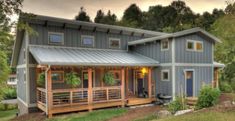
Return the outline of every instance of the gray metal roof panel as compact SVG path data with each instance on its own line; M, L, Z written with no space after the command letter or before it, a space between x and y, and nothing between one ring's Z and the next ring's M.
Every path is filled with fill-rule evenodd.
M129 52L120 50L100 49L80 48L68 48L64 47L44 46L30 46L29 49L33 56L39 64L44 65L73 65L94 66L156 66L160 63L157 61L142 55L133 52Z

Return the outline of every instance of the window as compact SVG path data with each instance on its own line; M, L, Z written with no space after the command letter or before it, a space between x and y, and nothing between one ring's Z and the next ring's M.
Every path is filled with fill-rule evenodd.
M164 81L169 81L169 70L162 70L161 73L161 80Z
M64 81L64 72L62 71L52 71L51 73L51 77L52 83L63 83Z
M161 49L162 51L170 49L169 48L169 41L167 40L162 40L161 43Z
M109 71L113 74L115 81L116 79L117 84L116 82L116 86L121 85L121 74L119 70L111 70L113 71Z
M194 42L192 41L187 41L187 50L189 50L193 51L194 49Z
M203 51L203 46L202 42L196 42L196 50L199 51Z
M203 42L200 41L188 40L186 45L186 49L189 51L195 51L202 52L203 50Z
M120 39L116 38L109 38L109 48L120 48Z
M63 44L64 42L64 34L62 33L53 32L49 32L48 34L48 38L49 44Z
M81 42L82 46L90 47L94 47L94 36L90 36L82 35L81 38Z

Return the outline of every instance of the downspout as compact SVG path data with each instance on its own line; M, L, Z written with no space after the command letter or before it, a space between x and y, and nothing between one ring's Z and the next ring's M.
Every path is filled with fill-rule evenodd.
M46 84L45 82L46 92L46 114L48 114L48 93L47 89L48 91L47 86L48 88L47 81L47 73L49 70L51 66L49 64L45 72L46 77L45 75Z

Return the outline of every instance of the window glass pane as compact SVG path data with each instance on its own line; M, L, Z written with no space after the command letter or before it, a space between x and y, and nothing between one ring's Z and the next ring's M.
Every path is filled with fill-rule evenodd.
M110 40L110 47L113 48L119 48L120 46L120 40Z
M196 50L202 50L203 48L202 47L202 43L197 42L196 45Z
M163 72L163 80L168 80L168 72Z
M162 44L162 49L168 49L168 41L163 41Z
M63 36L60 34L49 34L49 39L50 43L62 43L63 39Z
M194 43L192 42L188 42L187 45L187 49L189 49L193 50L194 48Z
M94 41L93 37L83 37L82 40L82 44L86 46L93 46L93 39Z
M51 75L52 82L56 82L54 83L59 82L63 82L63 72L52 72Z

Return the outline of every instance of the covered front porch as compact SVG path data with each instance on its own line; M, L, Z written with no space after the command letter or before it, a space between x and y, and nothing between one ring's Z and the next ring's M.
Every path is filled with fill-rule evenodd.
M158 65L157 61L135 53L129 53L125 51L115 50L84 49L78 49L51 47L34 47L30 47L30 51L38 64L36 71L38 77L41 73L45 73L45 82L44 87L37 87L37 104L38 108L44 111L50 117L54 114L69 112L86 110L91 111L94 109L100 108L120 106L120 107L143 104L150 103L155 100L155 81L152 77L154 67ZM81 80L81 84L75 87L72 87L66 83L65 75L72 72L76 73ZM116 83L113 85L106 84L104 80L104 75L108 72L112 74Z

